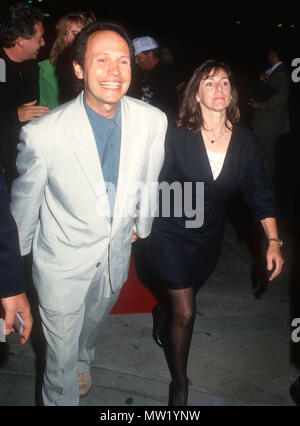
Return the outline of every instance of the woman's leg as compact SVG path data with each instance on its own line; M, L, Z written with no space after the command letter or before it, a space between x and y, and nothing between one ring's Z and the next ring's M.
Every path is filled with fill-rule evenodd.
M165 331L164 340L164 351L172 379L170 387L170 392L169 405L186 405L188 396L188 387L187 368L188 358L194 323L196 310L195 303L195 292L193 288L178 290L168 290L168 319Z

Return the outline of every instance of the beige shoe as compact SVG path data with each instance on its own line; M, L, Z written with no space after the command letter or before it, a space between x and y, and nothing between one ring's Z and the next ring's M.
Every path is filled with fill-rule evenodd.
M86 396L89 392L91 388L91 376L90 372L86 372L88 373L81 373L77 374L78 381L79 387L79 393L80 397Z

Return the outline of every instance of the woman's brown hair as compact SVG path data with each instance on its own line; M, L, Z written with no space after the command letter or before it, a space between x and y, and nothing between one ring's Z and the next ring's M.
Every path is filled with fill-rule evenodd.
M179 111L179 119L177 123L178 127L184 127L194 132L199 131L204 124L200 105L196 98L199 89L200 81L209 77L213 70L214 75L221 69L227 73L231 86L231 91L232 99L226 111L226 127L228 122L228 121L233 124L239 122L240 114L238 106L238 97L237 92L232 82L232 75L229 66L225 63L214 60L207 60L195 70L184 92Z

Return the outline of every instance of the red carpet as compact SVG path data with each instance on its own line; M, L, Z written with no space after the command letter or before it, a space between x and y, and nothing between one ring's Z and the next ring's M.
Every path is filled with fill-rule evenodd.
M141 284L136 275L136 271L134 263L133 257L131 257L128 279L124 285L121 290L120 295L116 303L110 313L111 315L118 314L127 314L146 313L150 313L157 302L155 298L149 290L145 286Z

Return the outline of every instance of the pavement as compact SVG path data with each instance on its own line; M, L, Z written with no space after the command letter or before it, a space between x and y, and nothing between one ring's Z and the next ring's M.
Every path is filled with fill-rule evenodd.
M287 241L283 249L285 265L282 275L264 289L253 287L251 280L251 257L246 243L240 240L233 227L229 224L226 230L221 258L214 274L197 295L197 315L190 353L188 374L190 379L189 406L296 406L289 394L290 385L300 373L300 344L291 343L291 323L293 312L293 302L291 298L292 238L290 231L282 230L280 235ZM129 407L146 406L167 407L168 396L169 374L162 350L154 344L151 336L152 326L151 314L110 315L99 337L92 372L92 388L89 395L79 401L81 406L125 406ZM0 406L31 406L40 405L40 389L42 365L39 358L43 348L42 339L36 330L31 342L21 346L16 335L9 336L6 344L0 344Z

